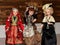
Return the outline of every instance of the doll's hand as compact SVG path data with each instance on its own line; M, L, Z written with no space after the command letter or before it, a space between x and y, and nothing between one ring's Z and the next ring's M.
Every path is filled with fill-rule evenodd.
M9 29L8 27L6 30L6 33Z
M31 21L34 22L32 23L36 22L36 19L35 19Z
M24 31L20 30L18 31L22 32Z
M22 32L24 32L20 29L19 27L19 31Z
M49 22L48 22L48 24L54 24Z

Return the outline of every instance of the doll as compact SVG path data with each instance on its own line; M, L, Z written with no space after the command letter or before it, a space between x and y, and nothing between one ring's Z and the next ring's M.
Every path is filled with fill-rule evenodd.
M5 32L6 30L6 45L21 45L19 44L23 45L23 33L24 27L22 23L22 22L19 11L17 10L19 9L13 8L11 13L10 14L10 15L6 21Z
M51 7L52 3L47 4L43 5L42 9L43 9L44 16L41 27L42 29L42 38L41 45L57 45L56 36L54 25L55 24L55 20L53 16L52 17L53 12L53 8Z
M33 27L34 26L37 19L36 18L34 14L35 12L34 8L29 8L27 12L26 13L25 17L26 17L25 29L23 33L25 40L26 45L33 45L33 44L34 40L33 42L35 33Z

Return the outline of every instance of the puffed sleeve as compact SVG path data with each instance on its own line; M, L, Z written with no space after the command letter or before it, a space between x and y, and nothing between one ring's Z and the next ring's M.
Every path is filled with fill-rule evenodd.
M51 16L51 21L49 22L55 24L55 20L53 16Z
M46 17L44 17L42 21L43 22L47 22L46 19Z

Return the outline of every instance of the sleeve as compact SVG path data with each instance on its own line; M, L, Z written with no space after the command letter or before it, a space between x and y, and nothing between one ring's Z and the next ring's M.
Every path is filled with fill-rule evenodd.
M8 16L8 20L7 18L6 23L5 30L9 28L10 28L10 18Z
M22 22L20 15L18 18L18 28L19 28L23 31L24 30L24 26Z
M44 17L41 23L43 24L47 24L46 17Z
M42 21L42 22L46 22L46 17L44 17Z
M51 18L52 22L55 22L55 20L53 16Z
M35 14L33 15L34 19L37 19L37 15Z
M51 16L51 22L49 22L55 24L55 20L53 16Z

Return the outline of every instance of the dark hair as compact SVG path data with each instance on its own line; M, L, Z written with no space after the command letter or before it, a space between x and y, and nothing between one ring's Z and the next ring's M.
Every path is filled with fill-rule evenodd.
M27 12L26 11L26 15L29 15L29 11L34 11L35 14L35 12L34 8L29 8Z
M34 8L29 8L28 12L29 11L35 11Z

